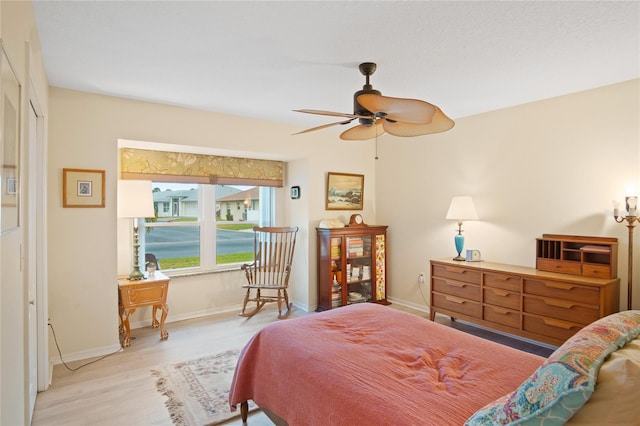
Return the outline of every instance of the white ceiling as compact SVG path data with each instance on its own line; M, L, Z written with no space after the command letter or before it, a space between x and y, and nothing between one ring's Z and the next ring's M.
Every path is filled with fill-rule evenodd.
M379 68L371 78L372 85L387 96L423 99L439 106L453 119L640 77L640 1L598 1L35 1L34 7L47 75L52 86L282 122L307 127L338 121L334 118L296 113L291 110L305 108L352 112L353 93L363 87L364 79L358 69L359 62L376 62Z

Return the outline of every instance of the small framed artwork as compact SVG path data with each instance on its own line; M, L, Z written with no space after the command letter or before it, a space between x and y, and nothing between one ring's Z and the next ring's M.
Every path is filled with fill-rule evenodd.
M290 195L291 199L299 199L300 197L300 187L298 186L292 186Z
M363 210L364 183L364 175L342 173L328 172L327 178L326 199L326 210Z
M63 171L63 207L105 207L105 170L69 169L65 168Z

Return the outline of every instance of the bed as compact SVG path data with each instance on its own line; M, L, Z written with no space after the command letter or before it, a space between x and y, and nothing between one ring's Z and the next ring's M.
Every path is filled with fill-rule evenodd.
M228 399L233 412L240 406L245 421L248 401L253 400L276 424L301 425L353 425L357 424L450 425L517 424L527 421L533 424L540 418L559 417L560 425L589 407L588 399L594 394L598 370L623 349L635 356L635 367L629 367L627 358L617 364L618 370L610 387L629 395L637 401L640 384L640 343L635 339L640 332L640 311L630 311L610 316L586 327L556 351L547 359L476 337L414 315L376 304L364 303L270 324L255 335L241 352ZM631 402L621 410L637 424L640 413L636 403ZM609 399L605 398L593 411L602 412Z

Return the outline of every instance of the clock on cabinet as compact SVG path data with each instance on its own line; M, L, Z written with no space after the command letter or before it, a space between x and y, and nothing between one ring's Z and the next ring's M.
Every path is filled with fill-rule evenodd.
M352 214L350 218L349 225L350 226L367 226L364 222L362 215L358 214Z

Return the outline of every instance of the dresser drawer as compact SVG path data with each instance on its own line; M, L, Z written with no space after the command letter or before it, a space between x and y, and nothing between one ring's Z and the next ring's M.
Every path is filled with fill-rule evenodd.
M440 308L478 318L481 318L482 312L481 306L479 302L474 301L450 295L432 292L432 308Z
M530 316L525 314L523 320L523 329L526 331L559 340L563 342L580 330L584 326L577 324L560 320L548 318L541 318Z
M579 262L566 261L550 259L546 259L538 258L536 268L540 270L552 272L569 274L576 275L581 275L581 263Z
M611 278L611 268L608 266L596 264L592 264L584 263L582 269L582 276L601 278Z
M498 288L515 292L520 292L521 288L521 281L522 281L520 276L509 275L496 273L490 272L492 273L484 273L484 285L487 287Z
M481 299L480 286L478 285L452 280L433 277L432 280L432 291L457 296L479 302Z
M516 292L502 289L500 288L495 288L485 287L483 290L484 299L484 303L513 309L520 310L520 303L521 295L519 291Z
M573 301L579 303L588 304L598 306L600 301L599 288L583 286L570 283L558 281L542 280L529 279L524 278L524 294L532 294L560 299Z
M483 307L483 319L494 323L518 329L520 328L520 323L521 315L519 311L515 311L495 306L485 305Z
M600 318L598 309L577 304L575 302L551 298L525 295L524 300L524 312L570 321L586 325Z
M480 284L481 280L481 271L459 267L435 264L432 264L432 277L446 278L469 283Z

